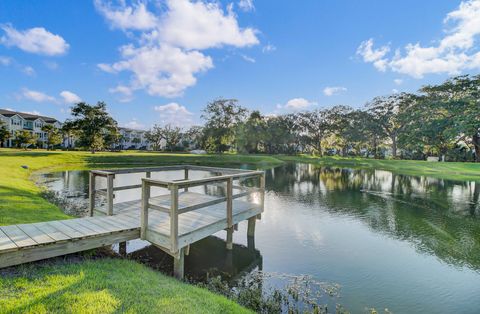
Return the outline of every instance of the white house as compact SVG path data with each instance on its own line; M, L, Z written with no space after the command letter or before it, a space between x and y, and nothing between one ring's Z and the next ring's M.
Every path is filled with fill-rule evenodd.
M63 124L54 118L7 110L3 109L0 109L0 119L11 133L11 137L1 145L4 147L13 147L15 138L15 132L21 130L25 130L31 133L36 135L40 142L44 142L43 146L46 147L47 135L46 133L42 131L42 127L47 124L51 124L60 129Z
M121 136L118 148L123 149L141 149L150 150L150 144L145 135L148 131L132 129L123 127L119 127L118 130Z

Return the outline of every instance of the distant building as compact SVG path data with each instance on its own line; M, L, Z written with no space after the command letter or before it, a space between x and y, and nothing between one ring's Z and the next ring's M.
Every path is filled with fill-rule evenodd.
M145 135L148 131L132 129L123 127L119 127L118 130L121 136L117 149L139 149L150 150L150 144Z
M63 124L54 118L13 111L2 109L0 109L0 120L4 122L11 135L10 139L1 144L4 147L11 147L15 146L15 132L17 131L24 130L36 135L40 143L44 143L40 146L46 148L47 134L42 131L42 127L47 124L50 124L57 128L61 128Z

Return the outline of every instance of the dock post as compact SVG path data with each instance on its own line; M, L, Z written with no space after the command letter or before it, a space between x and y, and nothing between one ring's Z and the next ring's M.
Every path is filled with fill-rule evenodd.
M168 188L170 188L171 196L170 195L171 200L170 215L170 235L171 247L171 251L175 253L178 252L178 194L178 186L174 184L173 184ZM183 255L183 250L182 253Z
M227 228L226 231L227 232L226 245L227 250L232 250L233 248L233 228Z
M266 186L265 179L265 173L263 173L260 177L260 205L261 203L262 212L264 211L265 203L265 190ZM261 220L261 213L257 215L257 219Z
M184 173L184 180L188 180L189 178L189 171L188 166L185 166ZM188 186L186 186L184 190L186 192L188 192Z
M247 234L248 237L254 237L255 233L256 217L252 217L248 219L248 223Z
M95 174L91 172L89 174L89 215L93 217L95 205L95 190L96 192L95 183Z
M227 242L226 246L227 250L232 250L233 248L233 234L234 230L233 223L233 178L229 178L227 182L227 202L226 200L227 206L227 238L226 242Z
M250 251L254 251L255 249L255 238L253 237L248 236L247 239L247 247Z
M141 229L140 235L142 240L146 240L146 234L148 226L148 209L150 194L150 185L142 179L142 188L141 209L141 221L140 223Z
M120 242L119 245L119 254L124 257L126 257L127 253L127 244L124 240L124 242Z
M107 177L107 214L108 216L112 216L113 214L113 185L114 175L112 174L108 174Z
M184 248L181 248L174 256L174 275L177 279L182 280L184 279L184 254L185 256Z

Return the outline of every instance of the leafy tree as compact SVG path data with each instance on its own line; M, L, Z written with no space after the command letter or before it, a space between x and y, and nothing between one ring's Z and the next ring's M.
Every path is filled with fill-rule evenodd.
M374 120L382 129L391 141L392 155L395 159L397 156L398 135L403 132L407 124L410 120L409 113L410 113L409 109L415 104L416 96L412 94L404 93L397 93L392 95L383 97L377 97L367 104L368 111L373 116Z
M238 124L236 135L236 145L238 150L249 153L258 153L260 150L260 144L264 141L266 124L265 119L259 111L252 111L247 120Z
M102 148L110 147L113 148L118 146L121 140L122 136L116 127L115 128L111 128L107 129L105 134L103 136L103 142L104 144Z
M185 147L189 146L193 146L194 149L197 149L201 147L204 147L204 136L203 127L199 126L192 126L185 132L184 137L185 144L184 145Z
M152 129L145 134L146 139L151 143L152 147L152 149L156 151L160 150L162 143L164 139L164 135L163 131L161 127L157 125L154 125Z
M350 143L359 154L364 148L366 152L367 157L372 153L375 158L379 158L379 146L384 140L386 136L381 127L375 122L373 117L369 112L362 110L355 110L348 113L346 118L347 124L343 131L342 135L347 143Z
M346 156L350 144L346 141L344 134L348 126L349 113L353 110L350 107L341 105L337 105L327 110L327 114L326 118L327 128L330 132L330 146L340 152L342 156Z
M167 149L171 150L172 152L179 143L183 136L181 127L173 126L170 124L166 124L162 129L163 134L163 138L165 139Z
M54 125L50 124L46 124L42 127L42 131L46 133L47 137L47 142L46 140L47 148L48 149L53 149L54 146L62 143L63 139L62 135L59 129L57 129Z
M464 75L452 78L439 85L431 85L423 87L420 91L434 103L437 105L437 114L441 115L452 122L447 131L450 137L456 137L456 141L464 140L472 145L474 149L477 163L480 161L480 75L472 76Z
M95 105L92 105L82 102L75 105L71 110L73 118L65 123L67 129L74 130L78 137L78 144L81 146L88 147L93 154L96 151L104 149L107 146L113 143L115 133L117 132L117 122L110 116L106 110L106 104L103 102L99 102Z
M330 126L327 121L328 110L323 109L318 109L313 111L300 113L299 116L299 125L305 135L305 144L309 146L313 149L313 152L318 154L322 157L322 142L327 135L330 130Z
M1 119L0 122L0 146L3 146L3 143L9 139L10 139L11 135L11 134L7 128L6 124Z
M217 99L207 104L207 105L202 114L202 118L206 120L204 131L207 138L210 138L209 142L212 144L213 148L216 152L223 152L229 149L234 142L235 130L237 124L244 120L247 110L239 105L237 100L233 99Z
M23 130L19 130L15 132L15 140L17 147L22 147L26 150L30 145L34 145L37 143L38 137L34 134L29 131Z
M267 153L273 154L278 153L284 153L291 154L297 152L301 147L302 142L299 139L301 130L298 121L298 116L294 114L287 114L289 115L275 116L271 116L266 119L265 145Z

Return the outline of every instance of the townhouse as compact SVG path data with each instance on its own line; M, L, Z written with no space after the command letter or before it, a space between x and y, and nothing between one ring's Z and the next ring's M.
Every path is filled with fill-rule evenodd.
M123 127L119 127L118 130L121 136L119 143L119 145L115 148L120 149L139 149L150 150L150 144L145 135L146 135L147 131L141 130L132 129Z
M47 124L51 124L57 128L62 128L62 123L54 118L31 114L13 111L4 109L0 109L0 119L4 124L7 128L11 134L10 138L3 143L2 144L3 147L11 147L15 146L15 131L25 130L31 133L36 135L38 139L42 146L46 147L47 135L46 133L42 131L42 127Z

